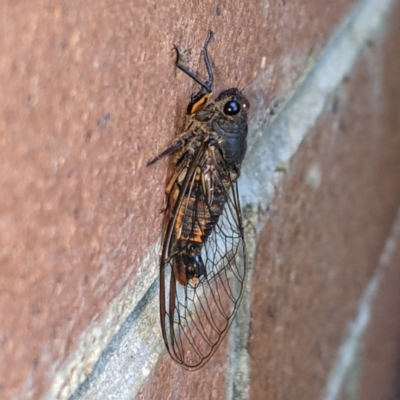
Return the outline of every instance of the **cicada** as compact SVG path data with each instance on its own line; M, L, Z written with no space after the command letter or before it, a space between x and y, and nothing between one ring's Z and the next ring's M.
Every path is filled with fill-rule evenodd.
M213 355L228 331L242 298L246 272L246 255L237 183L247 146L246 138L248 130L247 119L249 103L240 90L233 88L223 91L212 101L213 74L207 50L214 35L211 31L201 51L209 79L203 80L181 63L179 48L173 46L177 54L176 66L201 86L199 91L192 96L187 108L187 124L183 133L164 151L147 164L151 165L166 155L173 155L173 172L167 186L166 228L162 245L160 265L160 311L162 334L169 353L177 363L188 369L197 369L204 365Z

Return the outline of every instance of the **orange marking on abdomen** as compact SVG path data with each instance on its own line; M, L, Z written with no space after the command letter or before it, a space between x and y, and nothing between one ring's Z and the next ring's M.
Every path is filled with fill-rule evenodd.
M204 201L197 201L192 197L187 200L187 196L183 201L181 207L179 208L175 226L175 234L177 240L194 242L203 244L207 227L210 224L211 216L208 208Z

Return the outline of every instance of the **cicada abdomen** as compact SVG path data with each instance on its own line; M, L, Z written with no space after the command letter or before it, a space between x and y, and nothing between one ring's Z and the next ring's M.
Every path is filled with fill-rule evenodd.
M172 247L173 252L177 252L173 263L174 274L182 285L186 285L190 279L196 282L198 278L207 276L207 270L201 254L202 247L207 240L221 216L224 206L228 200L227 194L230 190L231 184L230 178L226 176L222 180L220 174L225 172L219 165L219 172L216 171L214 148L204 150L203 157L200 161L193 175L193 179L186 191L179 206L173 232L175 244ZM176 190L181 191L180 185L177 183Z
M160 265L160 310L162 333L169 353L176 362L189 369L197 369L206 363L214 353L228 330L242 297L246 268L245 247L239 201L236 183L246 150L248 101L238 89L234 88L222 92L214 101L210 101L213 81L212 71L206 48L213 37L211 33L202 50L209 78L204 82L180 63L178 50L177 66L201 85L201 89L193 96L187 108L188 116L187 128L171 146L148 164L153 163L165 155L174 154L174 172L166 190L169 199L166 230L164 237Z

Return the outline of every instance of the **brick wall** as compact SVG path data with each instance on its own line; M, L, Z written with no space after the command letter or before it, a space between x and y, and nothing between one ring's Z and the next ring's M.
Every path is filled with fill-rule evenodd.
M3 97L0 106L0 168L0 398L5 399L221 399L291 399L358 400L395 398L400 383L400 296L400 112L400 3L395 0L294 0L173 2L165 1L132 2L71 0L52 4L11 0L0 5L0 87ZM232 86L243 86L250 105L249 147L239 184L245 224L249 269L244 298L229 335L209 363L197 372L182 370L166 353L159 326L158 295L158 258L163 218L158 211L163 205L169 163L166 159L147 169L146 162L165 148L182 128L185 104L195 86L174 67L173 43L187 50L188 63L194 68L200 65L199 50L210 28L216 35L209 48L215 75L215 93Z

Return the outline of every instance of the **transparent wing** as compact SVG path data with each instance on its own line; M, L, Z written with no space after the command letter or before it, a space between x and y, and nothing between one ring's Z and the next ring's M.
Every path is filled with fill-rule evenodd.
M201 245L201 257L204 263L206 273L195 279L188 280L187 284L181 284L173 264L183 259L179 253L185 251L185 248L176 248L175 226L179 221L173 214L168 224L162 255L160 277L160 306L162 333L169 353L176 362L189 369L198 369L208 361L220 344L228 330L237 310L242 297L246 270L246 260L239 200L236 182L231 182L223 163L215 163L214 168L207 169L208 178L211 178L212 186L222 188L223 202L222 212L212 229L210 234ZM197 165L191 166L182 186L186 193L180 193L174 208L175 214L180 209L189 209L184 202L195 199L195 205L204 206L209 195L208 190L213 190L213 187L205 190L202 177L197 175L205 158L198 154ZM190 213L191 226L195 227L205 213ZM205 152L201 148L198 152Z

